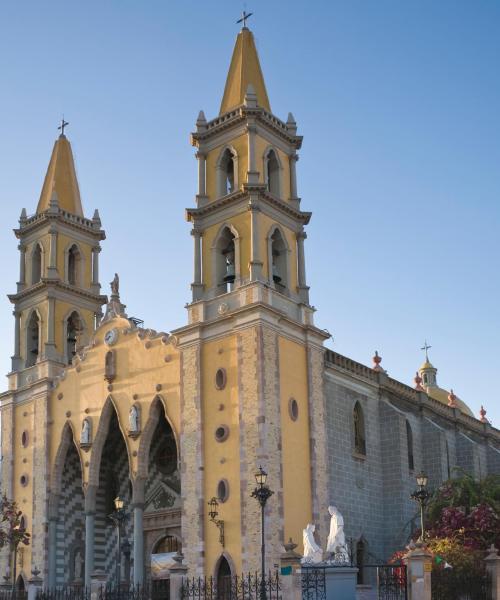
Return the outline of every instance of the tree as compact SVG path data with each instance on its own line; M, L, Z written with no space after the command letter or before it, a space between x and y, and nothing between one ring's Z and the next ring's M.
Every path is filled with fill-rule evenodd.
M29 545L30 541L30 535L23 526L22 511L19 510L16 502L7 498L5 494L1 496L0 505L0 548L9 545L12 549L17 548L19 544Z

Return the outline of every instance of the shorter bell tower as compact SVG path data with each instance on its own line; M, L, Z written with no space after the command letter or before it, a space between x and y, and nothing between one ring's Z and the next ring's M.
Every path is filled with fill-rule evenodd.
M20 261L20 273L16 293L8 296L14 306L15 328L15 346L12 361L12 373L19 373L30 369L30 381L53 374L49 367L42 369L32 368L42 364L65 365L70 364L78 347L89 339L101 314L101 308L107 298L100 294L98 266L100 243L105 237L97 209L92 219L84 217L71 146L65 134L61 133L54 146L35 215L29 217L23 208L15 234L19 241Z

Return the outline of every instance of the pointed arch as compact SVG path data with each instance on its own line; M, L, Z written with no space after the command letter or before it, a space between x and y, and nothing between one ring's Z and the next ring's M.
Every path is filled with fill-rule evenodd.
M91 486L99 487L99 476L103 449L109 432L109 427L113 414L116 414L119 427L127 453L127 458L129 470L129 479L130 477L130 453L116 407L111 395L109 395L106 400L103 407L93 442L90 460L88 485Z
M354 405L353 414L354 445L354 450L358 455L366 456L366 446L365 423L363 408L358 400Z
M40 241L36 241L34 245L31 252L30 259L30 267L31 273L30 282L32 286L40 282L44 272L44 249L43 245Z
M223 294L240 285L241 281L240 240L241 239L238 231L232 223L226 222L220 226L211 248L212 258L211 262L213 287L215 295ZM231 271L231 265L235 271ZM232 280L228 279L232 276Z
M81 470L83 474L82 458L77 445L75 434L72 423L69 420L65 422L62 430L58 449L56 455L51 475L51 494L55 496L59 496L61 489L63 472L67 454L71 444L74 444L76 450L79 457Z
M64 281L70 285L80 287L84 287L85 259L85 255L80 246L76 241L70 241L67 245L64 252Z
M161 395L156 395L151 403L149 413L148 419L143 429L139 444L138 458L137 479L141 479L146 480L148 476L148 471L149 457L152 440L162 412L166 420L172 431L176 445L178 466L180 467L180 451L178 435L168 415L165 401Z
M270 285L282 292L289 290L290 282L290 257L291 251L283 228L279 224L274 223L269 230L266 238L267 242L268 270L268 277Z
M218 198L225 196L237 190L239 186L238 175L238 155L234 147L230 145L225 145L220 152L216 162L216 193Z
M406 429L407 447L408 467L410 471L414 471L414 451L413 434L410 422L406 418Z
M281 197L281 186L283 169L278 151L273 146L269 145L264 152L262 157L264 180L267 186L268 192L277 197Z
M63 327L63 358L66 363L70 365L78 347L82 345L81 341L86 336L87 328L85 321L77 308L71 307L66 313L62 321Z
M41 359L42 353L42 321L40 313L37 308L33 308L28 314L26 321L25 334L25 367L29 367L33 366Z
M214 568L213 577L217 587L217 598L231 598L231 581L233 576L236 575L235 565L233 560L228 552L224 550L216 562Z

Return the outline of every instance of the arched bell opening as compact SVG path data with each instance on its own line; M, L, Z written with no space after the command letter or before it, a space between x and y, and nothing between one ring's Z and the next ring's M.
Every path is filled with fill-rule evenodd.
M270 265L272 282L278 290L283 291L288 288L288 283L287 279L288 275L288 251L286 243L280 230L277 227L272 234L270 240Z
M236 278L237 268L235 236L229 227L225 227L218 239L216 247L217 256L216 259L216 275L217 293L222 294L232 291Z
M31 274L31 280L32 286L40 281L41 281L42 271L42 250L41 246L38 242L35 247L32 255Z
M128 454L126 446L119 424L116 412L113 407L109 421L108 430L102 450L99 468L99 484L96 495L95 523L94 568L102 570L108 575L108 582L116 584L117 565L118 557L120 561L120 575L121 583L130 583L132 566L130 556L133 555L132 544L133 519L131 515L132 486L130 484ZM123 507L127 516L121 527L121 538L120 549L118 549L118 538L116 525L110 517L116 510L115 498L120 498L124 503Z
M70 429L65 434L71 437L67 449L62 470L60 493L58 499L57 514L58 518L56 526L56 585L79 584L83 583L85 569L84 562L85 558L84 543L85 530L84 497L82 482L81 462Z
M280 196L280 165L276 153L272 148L267 153L265 159L265 171L267 188L270 193L278 197Z
M237 153L231 148L225 148L221 154L217 163L218 180L217 183L217 196L220 197L233 193L237 188Z
M70 285L81 285L82 265L82 255L77 245L73 244L68 251L67 262L67 280Z
M65 347L66 363L71 364L76 353L79 342L79 338L82 332L83 325L79 315L76 311L73 311L67 319L65 328L66 334Z
M28 367L35 365L38 360L40 353L40 319L36 309L31 315L28 322L28 326L26 332L27 339L26 340L26 357L25 366Z

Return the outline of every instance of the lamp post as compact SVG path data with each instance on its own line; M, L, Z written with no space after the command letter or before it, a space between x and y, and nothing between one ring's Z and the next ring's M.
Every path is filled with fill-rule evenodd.
M265 566L265 536L264 532L265 524L265 506L267 501L274 492L266 485L267 478L267 474L260 465L258 472L255 475L257 486L252 493L251 496L257 499L261 507L261 573L260 596L260 600L266 600Z
M220 519L217 519L219 513L217 509L219 505L218 501L216 497L212 497L208 504L210 508L208 514L211 522L215 524L219 530L219 541L223 548L225 546L224 521Z
M419 504L420 510L421 529L420 542L423 543L425 538L424 521L424 510L427 503L431 495L431 493L427 490L428 478L426 474L422 470L416 477L418 488L412 493L410 497Z
M116 580L118 591L120 587L121 577L121 526L124 521L126 517L126 513L124 507L124 501L118 496L114 499L115 510L109 517L114 523L116 527L117 531L117 546L118 544L117 552L116 575Z

